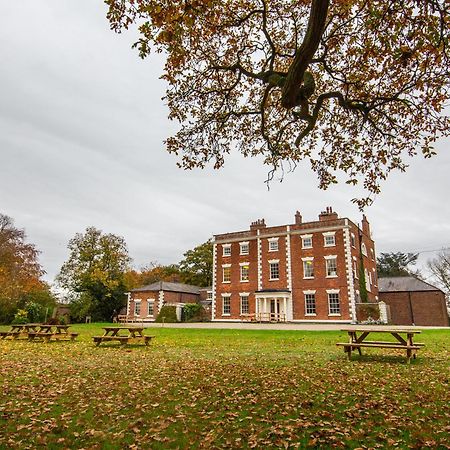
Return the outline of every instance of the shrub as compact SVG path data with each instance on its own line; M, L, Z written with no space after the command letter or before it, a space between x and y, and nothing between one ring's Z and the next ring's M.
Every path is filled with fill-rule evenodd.
M45 307L40 304L33 301L30 301L26 303L25 308L28 318L31 323L35 323L42 322L45 320Z
M19 309L16 313L12 322L14 324L24 324L29 322L29 317L28 319L27 311L24 309Z
M187 304L183 307L182 316L182 321L185 322L196 322L203 321L205 317L206 313L202 305L193 303L194 304Z
M156 322L174 323L178 322L176 314L176 307L174 306L168 305L164 305L159 312L159 313L155 321Z

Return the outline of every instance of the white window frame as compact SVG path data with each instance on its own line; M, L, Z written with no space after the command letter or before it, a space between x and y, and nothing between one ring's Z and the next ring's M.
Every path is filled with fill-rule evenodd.
M240 266L240 282L249 282L249 262L243 262L239 264ZM247 271L247 277L245 280L243 277L243 269L246 269Z
M223 252L222 251L222 256L226 257L231 256L231 244L222 244L222 248Z
M351 233L351 246L354 248L356 248L356 237L354 233Z
M275 281L280 279L280 273L279 260L269 260L269 281ZM277 278L273 278L272 275L272 265L274 265L277 264L278 268L278 276Z
M338 289L329 289L331 290L326 290L327 294L328 308L328 316L341 316L341 307L340 290ZM338 304L337 302L339 312L331 312L331 307L330 296L333 295L337 295L337 296ZM332 310L335 311L335 308Z
M249 293L240 293L240 314L249 314L249 310L250 310L249 306L250 304L249 297ZM243 305L243 298L246 298L247 300L247 310L248 311L244 312L242 307Z
M305 308L305 316L316 316L317 314L317 310L316 295L315 297L316 291L314 290L307 290L303 291L304 296ZM314 312L308 312L308 307L307 296L314 296Z
M324 232L323 234L322 232L324 239L324 247L332 247L336 246L336 232ZM327 243L327 238L329 238L331 237L333 238L333 242L331 243Z
M141 309L141 299L135 299L134 302L134 316L136 317L140 317ZM137 314L137 309L139 309L139 311ZM139 308L136 307L139 305Z
M248 255L249 253L249 241L244 241L239 243L240 247L240 255ZM242 249L246 248L247 250L245 251Z
M147 300L147 317L154 317L154 308L155 300L154 298L150 298L148 299ZM150 307L151 305L152 313L153 314L150 314Z
M361 246L361 251L363 255L367 257L368 256L367 252L367 248L365 244L363 242Z
M375 259L374 249L372 247L370 250L371 254L371 258L373 262Z
M326 261L326 278L336 278L338 277L337 264L337 255L329 255L324 257ZM329 275L329 261L331 261L334 260L335 262L335 274Z
M301 235L302 243L302 249L306 249L313 248L313 235L311 234L304 234L306 235ZM309 238L311 245L308 245L310 246L305 245L305 240Z
M358 268L357 263L357 259L354 255L353 258L353 269L354 277L357 279L359 279Z
M211 291L207 291L207 295L206 299L208 300L212 300L213 298L213 292Z
M270 252L274 252L279 251L279 238L277 237L273 237L275 238L268 238L268 251ZM271 245L276 244L274 248L271 247L273 246Z
M314 257L304 257L303 259L302 257L303 265L303 279L314 279ZM308 262L311 262L312 268L312 276L305 276L306 272L305 268L306 268Z
M223 265L222 266L222 283L226 283L227 284L231 283L231 264L225 264ZM229 269L229 280L225 280L225 269Z
M231 294L222 294L222 316L230 316L231 314ZM229 310L230 311L226 313L225 310L225 300L229 301L228 302L227 305Z

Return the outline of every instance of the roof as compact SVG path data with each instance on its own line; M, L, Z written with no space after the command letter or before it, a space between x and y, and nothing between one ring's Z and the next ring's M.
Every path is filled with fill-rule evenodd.
M161 291L159 290L165 291L186 293L199 294L200 288L196 286L186 284L170 282L160 281L135 289L131 290L131 292L156 291Z
M440 291L440 289L414 277L410 276L406 276L402 277L393 277L379 278L378 286L379 288L379 292L403 292L426 291Z

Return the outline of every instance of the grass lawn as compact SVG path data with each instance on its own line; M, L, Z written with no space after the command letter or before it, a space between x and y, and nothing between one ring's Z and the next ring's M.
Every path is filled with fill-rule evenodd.
M417 340L426 344L409 367L403 352L363 349L367 355L349 362L341 349L334 344L348 338L344 333L332 331L275 331L183 329L156 328L145 331L156 336L149 347L134 345L122 348L116 342L94 347L91 336L101 334L101 324L73 325L72 330L81 333L77 341L48 343L0 340L0 448L100 448L111 449L134 448L318 448L342 447L355 448L450 448L450 330L426 330Z

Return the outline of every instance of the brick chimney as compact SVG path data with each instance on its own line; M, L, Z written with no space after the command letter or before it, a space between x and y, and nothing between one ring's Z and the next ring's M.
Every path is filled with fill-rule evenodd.
M265 219L259 219L256 221L252 222L250 226L250 230L255 230L259 229L266 228Z
M302 224L302 217L299 211L297 210L295 214L295 224L298 225Z
M362 230L365 235L370 236L370 226L368 221L365 215L363 215L362 224Z
M338 219L338 215L335 211L334 213L331 206L330 207L326 207L326 210L321 212L319 216L319 221L325 221L336 220Z

